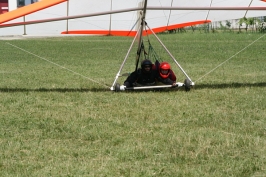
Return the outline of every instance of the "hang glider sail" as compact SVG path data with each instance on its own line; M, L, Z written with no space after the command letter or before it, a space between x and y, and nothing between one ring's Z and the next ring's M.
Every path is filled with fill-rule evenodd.
M94 34L131 36L135 35L139 24L135 23L140 21L141 13L143 5L143 0L103 0L99 1L91 0L65 1L67 0L44 0L4 14L0 15L0 34L7 35L11 35L22 34L25 29L20 25L25 25L27 34L89 34ZM255 0L200 0L149 0L147 6L146 20L155 33L167 30L211 22L249 17L266 16L266 5L265 1ZM148 35L152 31L147 31ZM143 35L147 34L144 31Z

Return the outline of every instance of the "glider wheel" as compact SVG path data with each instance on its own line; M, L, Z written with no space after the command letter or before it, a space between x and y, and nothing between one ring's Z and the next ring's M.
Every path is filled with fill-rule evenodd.
M190 91L191 85L191 84L190 80L186 79L185 79L184 83L185 89L185 91Z
M121 84L117 83L115 85L115 92L119 92L120 90L120 85Z

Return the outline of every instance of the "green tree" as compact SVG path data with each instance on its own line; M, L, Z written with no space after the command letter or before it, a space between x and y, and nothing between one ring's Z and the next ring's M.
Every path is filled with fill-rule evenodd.
M195 31L196 27L195 25L191 25L191 28L193 32Z
M248 25L252 27L252 33L254 30L256 22L256 18L248 18L247 21Z
M227 20L226 21L226 25L229 29L231 26L231 22Z
M262 33L266 32L266 22L262 22L260 23L259 23L258 27L258 31Z
M226 26L229 30L230 31L232 30L230 29L231 27L231 22L227 20L226 21Z
M241 28L243 24L243 21L240 19L239 18L238 25L238 33L241 33Z
M241 31L241 25L242 27L244 23L246 25L245 30L247 31L248 28L247 19L248 18L244 17L240 19L238 23L239 25L239 34Z

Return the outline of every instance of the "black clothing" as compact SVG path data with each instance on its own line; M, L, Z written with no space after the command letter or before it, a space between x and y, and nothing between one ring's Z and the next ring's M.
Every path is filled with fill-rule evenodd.
M153 85L155 84L156 78L156 70L151 69L148 73L141 69L137 69L139 70L135 71L129 75L127 79L125 80L124 85L127 87L132 87L136 85L148 86Z

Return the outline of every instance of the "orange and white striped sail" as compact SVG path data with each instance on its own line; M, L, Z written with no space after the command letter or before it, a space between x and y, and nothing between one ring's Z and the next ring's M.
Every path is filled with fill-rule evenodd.
M0 15L0 35L35 34L59 34L63 33L74 34L101 34L124 35L129 35L129 31L134 36L136 29L136 23L140 16L140 12L143 5L143 0L101 0L97 1L93 0L42 0L42 1L29 5L7 13ZM266 16L266 5L265 1L257 0L173 0L148 0L146 19L148 24L155 32L199 24L211 22L242 18L243 17L253 17Z

